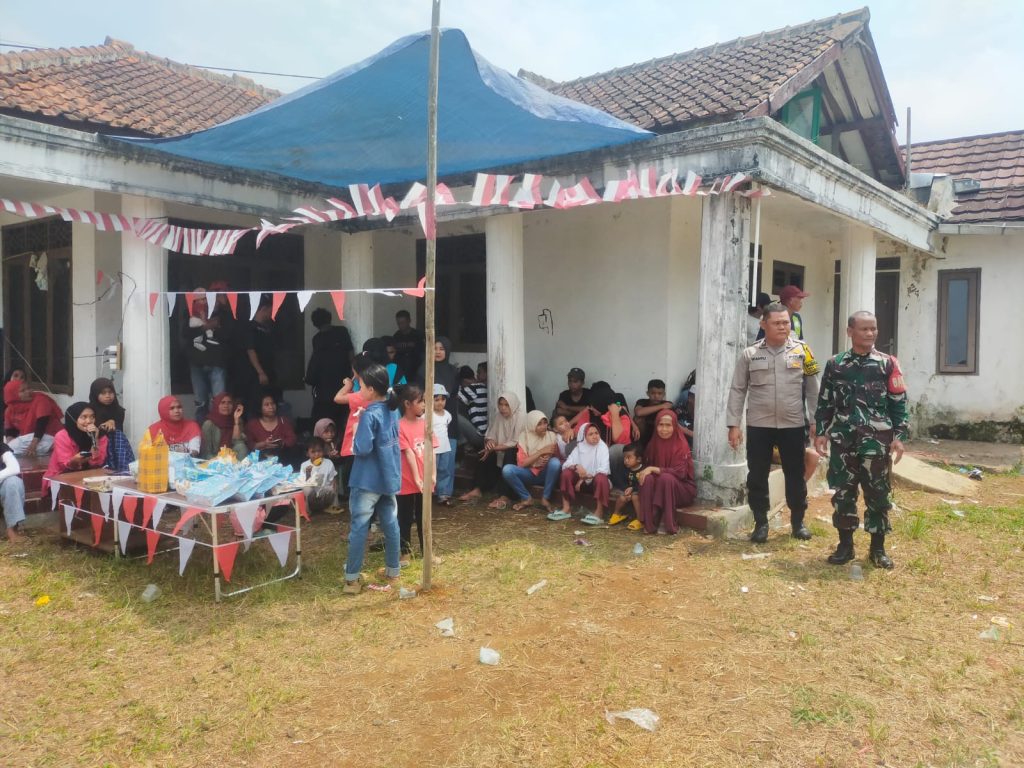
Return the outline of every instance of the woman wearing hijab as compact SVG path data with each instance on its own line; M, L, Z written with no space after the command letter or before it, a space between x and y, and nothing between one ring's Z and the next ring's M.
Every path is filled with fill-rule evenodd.
M224 448L230 448L240 461L248 455L248 448L245 434L242 427L244 408L241 403L236 404L229 393L221 392L213 397L210 410L201 428L201 440L200 457L211 458L215 456Z
M518 500L513 506L513 510L518 511L531 504L532 498L526 485L544 485L542 502L544 507L551 511L550 499L556 487L561 471L561 463L557 455L557 443L554 432L549 431L547 415L536 409L526 415L526 428L519 436L517 447L517 460L515 464L506 464L501 471L504 480Z
M171 451L190 454L198 457L201 447L201 429L195 421L185 419L182 405L177 397L170 395L161 399L158 404L158 413L161 419L150 425L149 430L151 440L156 440L158 433L162 433L165 441Z
M278 415L276 398L268 390L260 401L260 413L255 417L250 419L247 425L248 443L250 450L259 450L261 454L278 456L284 464L289 462L296 444L296 435L290 421L285 417Z
M90 387L89 404L95 415L95 421L100 433L108 437L109 443L106 465L116 473L128 473L129 465L136 459L130 443L124 434L125 409L119 404L113 381L107 378L97 378Z
M3 387L12 380L23 381L27 381L27 377L25 369L19 366L15 366L8 370L5 375L3 381ZM1 395L0 397L0 421L2 421L5 410L5 404Z
M499 497L490 503L489 507L495 509L504 509L508 502L508 491L502 480L502 467L506 464L515 464L518 437L526 425L519 398L514 392L504 392L499 395L497 402L497 413L489 418L484 447L479 456L474 473L474 488L459 499L466 502L480 498L483 492L491 490L498 486Z
M560 488L562 497L562 510L548 514L548 518L554 521L563 520L571 518L571 507L575 500L577 491L591 490L597 503L596 511L583 516L581 522L590 525L600 525L604 523L603 513L610 501L610 466L608 446L602 441L597 425L585 423L579 427L576 445L562 465Z
M48 467L42 483L44 493L48 490L49 478L68 472L73 472L102 467L105 461L108 444L107 437L101 435L96 424L95 413L87 402L77 402L69 406L64 416L64 429L58 432L54 439L53 448Z
M693 462L689 446L674 411L666 410L657 419L654 433L645 451L644 457L645 467L636 475L640 485L640 518L646 533L653 534L662 531L671 535L678 532L674 513L677 508L691 505L696 497Z
M457 393L459 385L458 369L450 362L451 341L446 337L437 337L434 347L434 383L442 385L448 393ZM446 402L445 408L451 416L447 432L452 453L457 449L458 424L457 417L457 397L449 396ZM425 378L426 369L424 364L420 368L415 381L421 388L425 386ZM439 481L437 491L438 496L452 496L452 487L442 488ZM454 478L454 473L450 481L453 486Z
M4 427L8 445L16 455L33 456L49 453L53 446L54 436L60 430L62 413L56 402L42 392L32 392L24 380L13 379L4 385L3 393L6 409L4 416Z

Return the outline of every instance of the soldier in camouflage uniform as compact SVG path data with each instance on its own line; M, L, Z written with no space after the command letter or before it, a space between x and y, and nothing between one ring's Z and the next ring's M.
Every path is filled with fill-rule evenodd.
M844 564L854 558L854 535L859 523L856 507L858 484L863 491L866 510L864 526L871 536L870 559L878 567L890 569L894 566L884 547L885 534L891 530L888 513L891 507L891 466L903 457L903 441L909 438L906 390L898 361L893 356L877 351L873 346L878 333L875 315L862 310L849 316L847 333L851 340L851 349L830 359L825 366L815 417L816 429L815 447L822 457L831 449L827 480L833 490L833 525L838 529L839 545L827 561L832 564Z

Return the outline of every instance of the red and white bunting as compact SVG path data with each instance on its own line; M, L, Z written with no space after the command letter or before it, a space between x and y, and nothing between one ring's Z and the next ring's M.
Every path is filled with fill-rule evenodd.
M116 520L119 543L122 555L123 557L126 553L127 547L127 540L133 527L134 527L131 522L123 520Z
M196 543L195 539L183 538L178 538L179 551L179 576L183 575L186 566L189 560Z
M70 536L72 531L72 523L75 512L75 508L69 503L65 503L63 506L65 525L68 537Z
M515 177L511 175L495 174L478 174L470 202L470 205L481 207L495 205L508 206L512 182Z
M153 245L191 255L233 255L240 239L251 231L256 231L257 249L269 236L285 233L298 226L380 215L390 222L403 211L416 212L426 233L425 209L426 186L415 181L401 200L384 196L381 185L349 184L352 203L333 197L326 200L330 208L298 207L278 225L262 218L259 227L232 229L192 228L169 224L165 219L142 219L113 214L0 198L0 209L29 219L58 214L67 221L95 226L99 231L128 232ZM748 174L738 173L717 180L706 190L700 189L702 177L689 170L681 187L676 169L659 175L656 166L650 165L628 170L626 179L606 179L603 195L598 195L587 177L567 189L554 179L546 197L542 194L543 175L526 173L513 195L513 175L478 173L470 198L460 204L478 207L501 206L528 210L544 205L561 209L597 203L676 195L701 196L734 193L747 197L763 197L772 194L767 188L742 190L738 188L752 180ZM434 202L438 206L460 205L447 184L438 183Z
M289 528L266 536L271 546L276 555L282 568L285 567L289 552L291 537L293 529Z

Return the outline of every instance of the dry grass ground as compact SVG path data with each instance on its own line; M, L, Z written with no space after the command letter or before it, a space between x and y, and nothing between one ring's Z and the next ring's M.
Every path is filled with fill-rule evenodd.
M992 475L978 486L978 503L952 506L924 493L900 493L890 549L898 568L889 574L865 566L863 583L823 562L833 543L826 500L817 500L811 511L815 539L804 546L777 532L763 548L684 533L677 537L640 537L620 529L587 530L592 547L574 545L574 523L549 524L540 514L491 513L475 506L443 511L435 531L443 559L436 589L411 601L376 592L350 598L340 594L342 520L319 517L308 530L306 576L215 606L200 550L180 580L173 554L148 567L62 546L53 535L37 534L29 547L0 546L0 766L613 766L1024 766L1024 557L1024 478ZM276 561L265 542L236 565L236 582L276 572ZM657 733L649 733L628 722L605 723L604 712L649 707L662 717ZM1015 625L997 642L978 639L993 615L1005 616ZM501 665L487 668L476 661L483 644L501 652ZM137 597L150 580L164 589L158 601L145 605ZM433 625L444 617L454 617L457 637L443 639ZM544 577L550 585L528 597L525 589ZM768 559L742 560L742 552L771 552ZM630 551L638 539L648 548L639 558ZM866 555L866 535L858 534L858 554ZM409 586L418 579L416 565L404 577ZM42 593L52 598L44 608L33 604Z

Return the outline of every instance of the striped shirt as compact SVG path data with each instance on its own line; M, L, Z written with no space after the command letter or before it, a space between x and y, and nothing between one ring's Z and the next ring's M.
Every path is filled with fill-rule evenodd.
M481 435L485 434L488 426L488 396L486 383L474 383L461 387L458 397L465 407L469 420Z

